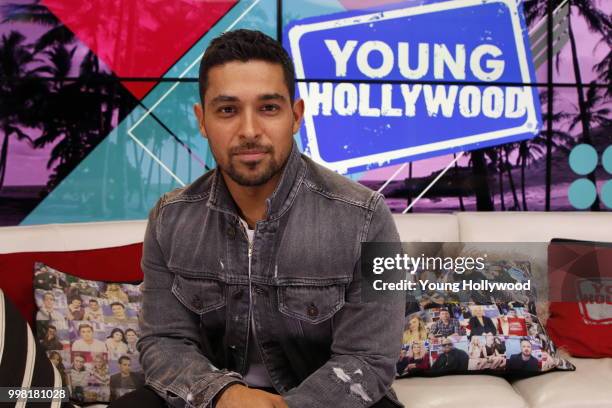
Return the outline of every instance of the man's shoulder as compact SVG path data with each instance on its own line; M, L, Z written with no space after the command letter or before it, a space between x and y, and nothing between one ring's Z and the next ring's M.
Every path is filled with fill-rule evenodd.
M204 200L208 198L210 194L214 172L214 169L206 173L195 180L193 182L182 187L177 188L166 193L160 198L159 203L160 209L168 205L179 202L191 202Z
M303 154L302 158L306 164L306 174L304 180L304 184L312 191L328 198L368 209L373 209L380 194L366 187L315 162Z

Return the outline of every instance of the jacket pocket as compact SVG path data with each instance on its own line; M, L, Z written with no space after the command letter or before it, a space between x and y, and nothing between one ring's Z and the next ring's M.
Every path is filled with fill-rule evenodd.
M342 284L333 284L324 286L304 286L300 285L282 286L278 287L278 307L280 312L285 315L308 323L315 324L319 323L328 319L344 306L345 302L345 286Z
M172 288L172 292L183 305L190 310L200 315L220 308L224 306L226 302L225 291L225 284L217 280L211 279L188 278L180 275L175 275Z

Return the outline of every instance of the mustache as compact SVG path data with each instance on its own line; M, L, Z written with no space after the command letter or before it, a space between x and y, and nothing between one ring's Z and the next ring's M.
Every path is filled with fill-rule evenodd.
M229 153L231 155L237 155L247 153L270 153L274 150L273 146L269 145L262 145L258 143L254 142L247 142L235 147L230 148Z

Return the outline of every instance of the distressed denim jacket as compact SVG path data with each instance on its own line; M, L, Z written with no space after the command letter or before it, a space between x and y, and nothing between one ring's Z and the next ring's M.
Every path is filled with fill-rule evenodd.
M399 237L390 212L380 195L316 164L299 153L295 143L277 189L267 201L267 217L256 224L253 242L249 243L236 206L218 170L208 172L190 185L165 194L151 211L145 237L142 264L144 274L142 311L140 316L142 333L138 346L147 384L174 407L212 407L221 390L234 383L244 383L242 377L247 371L247 348L254 324L254 343L275 389L291 408L342 408L369 407L384 397L401 408L391 387L400 346L405 303L400 296L390 302L364 302L360 295L360 254L362 241L397 242Z

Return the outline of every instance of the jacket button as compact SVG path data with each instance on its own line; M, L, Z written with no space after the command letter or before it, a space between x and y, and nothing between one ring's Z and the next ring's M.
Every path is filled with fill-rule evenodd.
M229 238L233 240L235 238L236 234L236 228L233 226L228 226L227 231L226 231Z
M194 296L191 303L194 308L198 309L202 308L203 304L202 300L198 295Z
M243 294L243 289L239 289L233 294L233 298L237 300L242 298Z
M318 308L314 304L310 304L307 308L307 313L309 317L314 318L318 316L319 314Z

